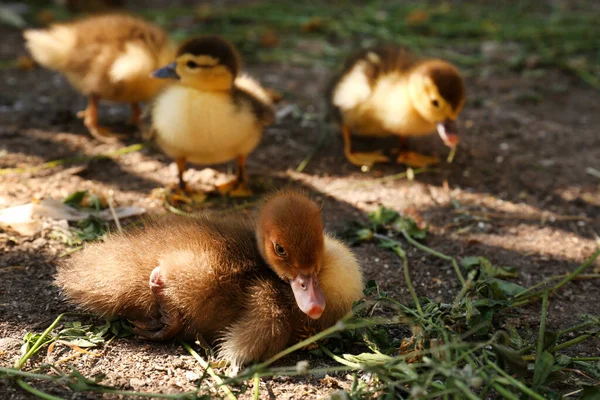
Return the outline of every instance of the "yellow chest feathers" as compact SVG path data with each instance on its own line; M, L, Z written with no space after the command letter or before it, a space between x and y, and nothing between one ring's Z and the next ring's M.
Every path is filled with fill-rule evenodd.
M208 164L226 162L240 155L247 155L256 147L262 135L263 128L258 122L249 104L235 101L229 92L209 92L201 91L179 85L174 85L169 87L157 97L153 106L152 114L153 126L157 144L168 154L173 157L187 157L190 162L201 164Z

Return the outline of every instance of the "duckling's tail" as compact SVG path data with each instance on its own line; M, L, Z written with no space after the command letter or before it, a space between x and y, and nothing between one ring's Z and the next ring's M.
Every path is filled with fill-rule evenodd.
M47 68L55 70L60 70L66 65L69 59L76 42L76 38L73 29L67 26L56 25L48 29L32 30L27 30L23 33L26 43L26 45L35 61Z

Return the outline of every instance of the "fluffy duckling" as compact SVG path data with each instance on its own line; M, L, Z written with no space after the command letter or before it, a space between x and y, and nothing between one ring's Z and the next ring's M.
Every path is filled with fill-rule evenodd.
M209 164L222 163L235 159L237 163L236 179L218 187L221 193L233 196L245 196L252 195L247 183L245 168L247 155L253 151L260 141L265 127L273 123L274 115L271 97L257 82L244 75L238 76L240 69L240 59L236 50L230 43L217 36L206 36L191 39L183 43L178 50L175 61L154 73L155 77L177 79L176 83L168 87L157 96L152 109L152 128L150 132L158 146L168 155L174 158L178 167L179 187L185 191L184 172L188 161L197 164Z
M248 362L264 360L284 349L308 328L320 330L329 327L350 311L353 303L361 297L363 285L362 271L351 251L339 241L324 233L319 207L307 197L294 191L285 191L274 195L264 203L255 222L231 215L227 217L207 215L199 219L174 218L152 223L144 229L110 237L105 242L90 245L59 266L56 282L70 301L89 311L108 317L126 318L133 323L138 334L154 340L163 340L175 336L191 339L199 337L219 345L219 356L238 367Z
M162 29L140 18L121 14L107 14L105 15L93 16L65 23L57 23L46 29L26 30L24 34L26 45L34 59L44 67L61 72L76 89L88 97L88 104L86 109L78 114L92 135L100 140L109 141L113 140L118 136L98 124L98 104L100 99L131 104L132 111L131 124L140 125L141 110L138 103L150 100L165 85L164 81L150 76L152 71L171 60L174 56L176 48Z
M459 140L456 130L455 121L462 109L465 101L465 86L459 71L450 63L437 59L418 59L401 47L389 45L365 49L352 56L347 60L342 72L333 79L327 91L327 97L333 116L341 126L344 139L344 147L346 158L354 164L371 166L376 162L385 162L389 159L381 153L359 153L351 151L351 134L366 136L381 136L396 135L402 138L429 134L436 129L446 145L453 148L457 145ZM419 165L429 157L421 156L421 161L416 153L405 152L399 155L397 162Z

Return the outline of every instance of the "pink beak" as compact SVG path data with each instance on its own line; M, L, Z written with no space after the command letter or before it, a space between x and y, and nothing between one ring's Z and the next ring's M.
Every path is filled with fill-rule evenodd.
M317 319L320 318L325 308L325 296L318 284L318 279L313 275L307 275L300 273L290 282L298 307L303 312L313 319Z
M445 145L452 148L456 147L459 142L459 137L457 133L457 129L456 124L454 120L447 119L442 123L438 123L437 126L438 133Z

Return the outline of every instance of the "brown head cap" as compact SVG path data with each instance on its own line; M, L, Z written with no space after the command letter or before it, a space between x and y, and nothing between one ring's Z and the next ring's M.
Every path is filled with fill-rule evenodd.
M438 88L439 93L452 107L455 111L460 106L464 99L466 90L464 82L458 70L450 64L442 61L427 63L426 71L423 72L430 77Z
M177 52L177 57L178 57L184 54L191 54L195 56L206 55L214 58L218 60L220 64L226 66L232 73L236 77L241 67L240 58L235 48L231 43L220 37L215 35L205 36L189 39L181 44Z

